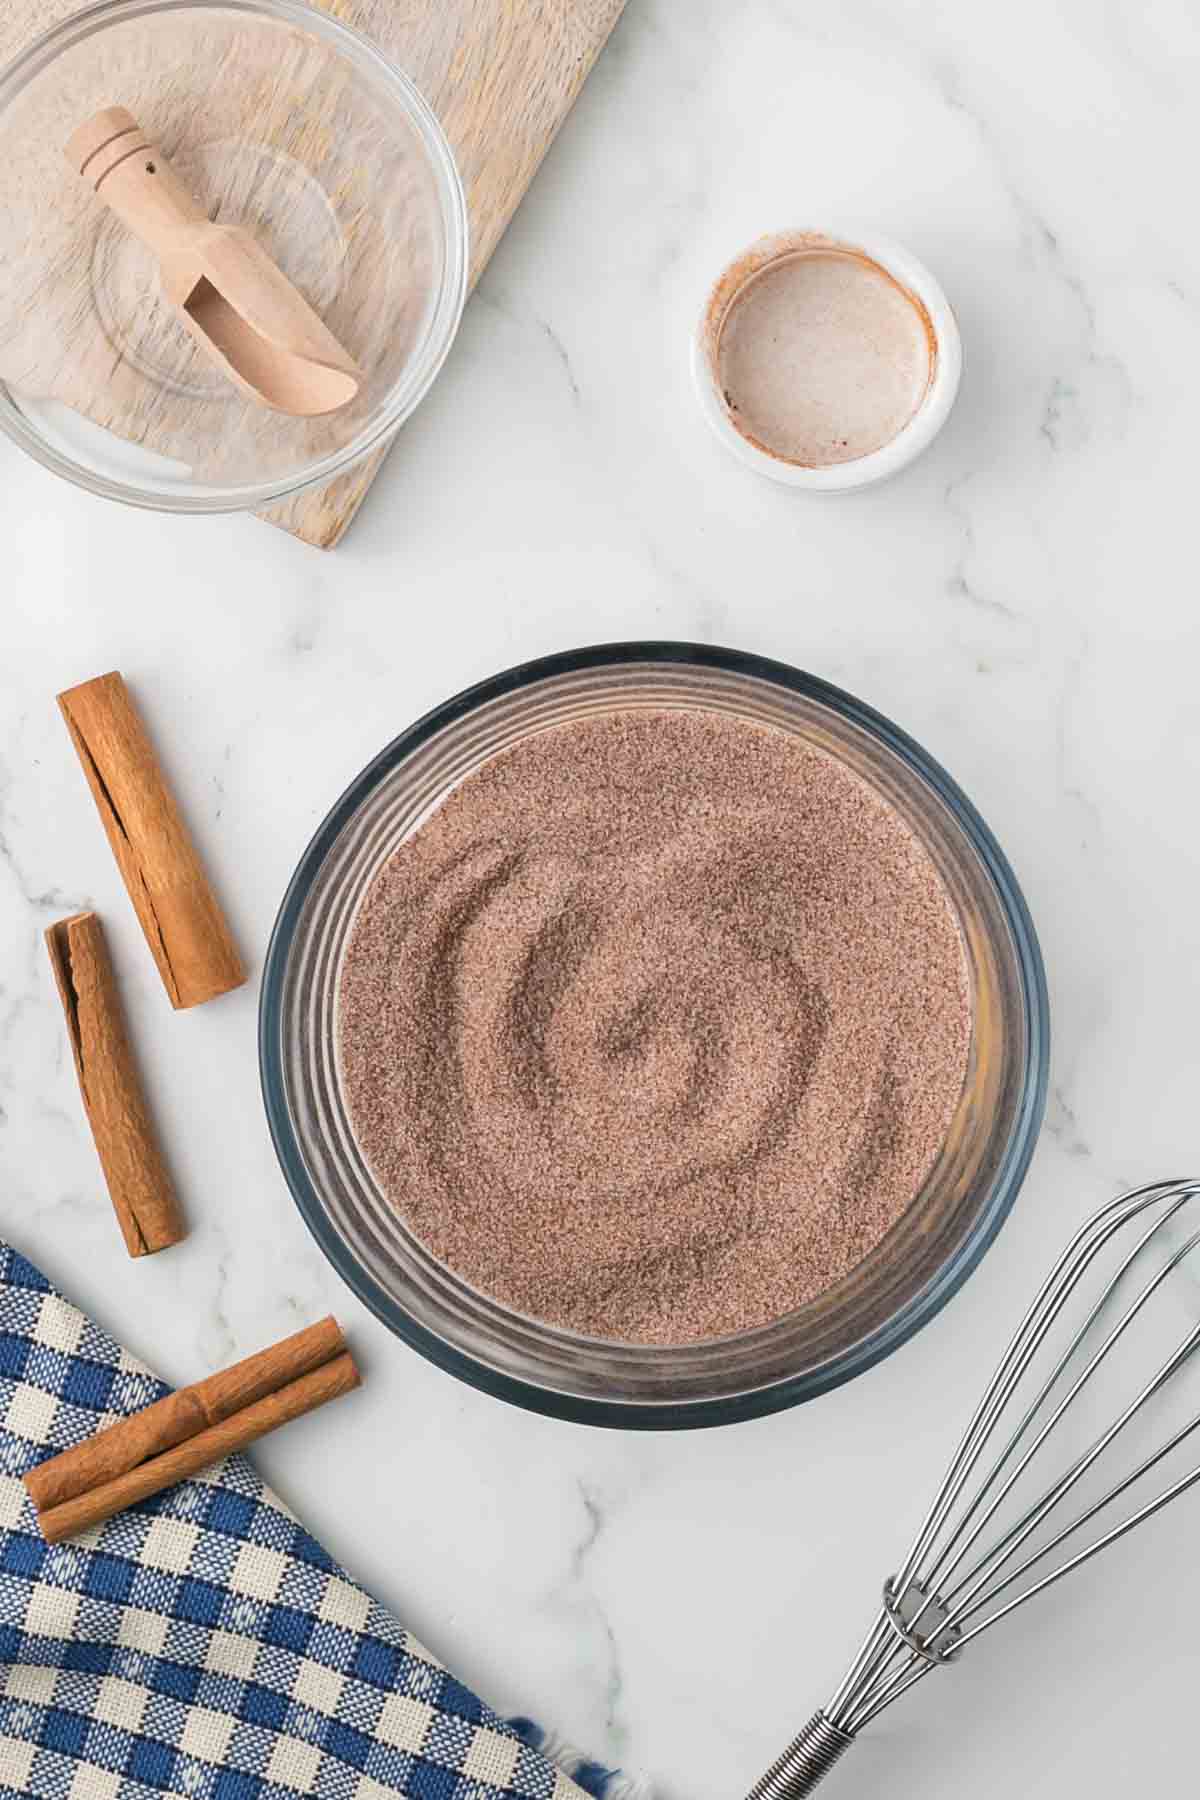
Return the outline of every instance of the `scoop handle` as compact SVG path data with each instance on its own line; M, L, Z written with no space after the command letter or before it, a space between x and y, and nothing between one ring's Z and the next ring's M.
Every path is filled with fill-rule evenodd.
M364 378L356 363L296 288L246 228L214 223L126 108L109 107L96 114L72 134L65 147L68 159L123 224L158 258L163 296L179 308L183 323L204 351L240 389L267 406L296 416L316 417L345 405L356 396Z
M66 156L123 223L163 261L180 252L196 226L208 224L207 215L162 154L126 109L116 106L102 110L77 129L66 143Z

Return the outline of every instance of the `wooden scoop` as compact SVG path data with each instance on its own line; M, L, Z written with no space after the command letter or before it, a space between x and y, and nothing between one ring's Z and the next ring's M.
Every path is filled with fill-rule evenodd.
M213 223L125 108L105 108L74 132L66 146L67 157L120 219L159 258L165 296L180 309L184 323L208 355L238 387L274 410L303 417L329 413L355 398L363 374L312 308L244 227Z

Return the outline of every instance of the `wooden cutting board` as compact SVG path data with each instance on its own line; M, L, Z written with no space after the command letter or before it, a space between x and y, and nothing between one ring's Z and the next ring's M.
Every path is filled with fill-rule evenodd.
M471 283L482 272L623 8L624 0L318 0L324 9L365 33L414 79L436 111L456 155L467 196L471 233ZM327 549L337 543L361 504L386 452L380 452L326 487L309 491L263 515L311 544ZM6 64L32 37L79 9L74 0L0 0L0 65ZM90 410L80 395L80 410Z

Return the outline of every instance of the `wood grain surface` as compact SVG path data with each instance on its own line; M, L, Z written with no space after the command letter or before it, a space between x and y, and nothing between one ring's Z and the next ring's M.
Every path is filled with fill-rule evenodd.
M471 281L478 279L623 8L624 0L358 0L320 0L326 10L364 32L412 77L436 111L454 150L467 194L471 233ZM136 369L114 365L110 342L87 316L94 307L81 270L76 292L43 299L51 308L69 303L79 330L65 334L73 347L37 391L55 396L121 435L170 455L183 442L195 417L186 379L145 417ZM311 544L329 548L338 542L366 494L385 454L381 451L323 488L311 489L263 515ZM0 63L5 63L35 35L78 9L70 0L8 0L0 9ZM211 122L215 137L239 107L262 116L265 72L249 58L221 84L222 119ZM250 433L265 468L280 451L276 416L259 409L263 417L244 419L227 441L245 448ZM334 197L353 211L348 230L355 257L366 254L372 224L369 194ZM322 125L290 104L279 108L280 130L267 140L287 152L294 146L285 134ZM20 389L21 346L1 345L6 359L0 371ZM137 107L138 92L106 98ZM48 160L44 164L47 182L63 181ZM210 473L217 481L229 473L216 461ZM61 159L61 140L44 151ZM73 98L64 92L64 111L69 113Z

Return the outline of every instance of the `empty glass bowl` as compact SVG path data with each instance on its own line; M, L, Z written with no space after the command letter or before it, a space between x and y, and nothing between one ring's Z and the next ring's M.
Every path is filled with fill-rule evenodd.
M263 507L339 475L387 442L425 394L447 354L461 316L467 281L467 214L454 159L438 122L412 82L358 33L303 0L103 0L68 19L32 44L0 77L0 427L43 465L94 492L151 508L193 513ZM195 343L164 294L156 260L66 159L63 147L76 128L111 106L127 108L214 220L248 227L350 353L365 377L353 401L322 417L299 418L271 410L236 388Z
M1044 1105L1048 1048L1047 996L1037 939L1013 874L986 826L953 781L912 740L861 702L804 673L738 652L688 644L649 643L600 647L547 658L503 673L453 698L406 730L367 767L337 803L305 852L283 902L267 957L260 1009L260 1056L265 1104L278 1155L301 1212L326 1254L357 1294L403 1339L463 1380L525 1407L579 1421L630 1427L674 1428L727 1422L792 1405L845 1381L885 1356L933 1316L973 1270L1011 1207L1034 1146ZM335 1047L339 970L358 908L383 862L451 788L496 751L549 726L616 708L704 708L791 731L852 767L901 811L939 868L960 920L973 989L974 1025L966 1084L943 1150L922 1192L886 1237L846 1279L804 1307L766 1326L715 1341L670 1348L587 1339L523 1316L472 1289L430 1256L386 1202L358 1148L346 1109Z

